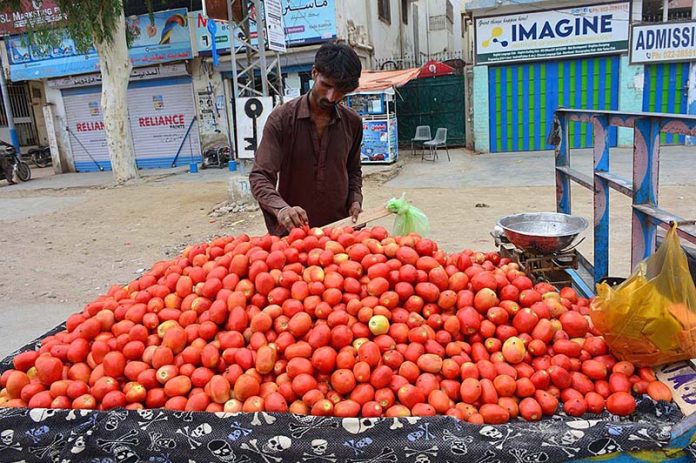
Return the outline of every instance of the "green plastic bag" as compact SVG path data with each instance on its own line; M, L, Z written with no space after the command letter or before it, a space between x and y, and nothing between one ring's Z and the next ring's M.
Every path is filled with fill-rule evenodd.
M403 236L413 232L425 237L430 231L430 227L428 218L422 211L408 202L405 198L405 193L399 198L392 198L387 203L386 208L396 215L393 230L393 234Z

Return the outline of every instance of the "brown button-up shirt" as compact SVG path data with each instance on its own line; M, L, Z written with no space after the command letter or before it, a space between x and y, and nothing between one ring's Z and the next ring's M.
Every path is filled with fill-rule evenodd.
M307 212L310 226L322 226L347 217L351 203L356 201L362 204L362 179L360 153L362 138L362 120L358 114L343 105L337 105L337 110L320 138L310 117L309 93L277 107L268 117L249 178L252 193L262 208L267 227L271 234L280 235L287 233L284 227L277 222L276 213L285 206L300 206Z

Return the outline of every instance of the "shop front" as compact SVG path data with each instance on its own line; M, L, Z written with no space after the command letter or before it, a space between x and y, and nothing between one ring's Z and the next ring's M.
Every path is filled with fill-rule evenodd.
M179 156L178 166L202 160L198 123L201 118L197 111L191 67L192 52L187 9L180 8L127 18L126 23L131 38L129 56L133 66L128 91L128 117L133 140L137 166L141 168L164 168L173 166L175 157ZM103 110L101 103L101 75L99 71L99 59L94 48L80 54L69 35L64 34L60 45L52 47L31 46L24 33L5 38L11 79L17 81L43 79L46 101L63 120L46 122L55 129L57 138L66 141L51 149L67 151L68 165L80 172L111 169L111 165L104 131ZM68 134L61 133L63 127Z
M542 11L538 9L495 16L475 17L476 36L475 40L476 50L475 91L476 105L474 109L477 134L486 136L486 143L477 142L477 149L492 152L511 152L552 149L546 139L553 124L553 113L559 107L601 110L619 110L620 82L623 63L620 56L628 51L629 1ZM575 122L571 127L570 142L572 148L585 148L593 145L591 126ZM617 146L616 128L611 130L610 145ZM481 111L479 105L487 100L487 111Z
M128 90L129 121L136 155L137 168L163 168L172 167L175 157L179 156L177 165L187 165L190 161L201 162L199 137L191 78L182 63L176 65L137 69L133 72ZM60 89L65 107L67 129L72 149L74 165L77 171L85 172L111 168L105 135L101 105L101 86L84 85L99 75L88 75L75 78L63 78L50 81L49 86Z
M644 65L643 111L650 112L684 114L689 113L688 108L689 79L691 60L696 59L696 21L674 23L638 24L632 26L632 34L630 59L632 64ZM683 144L685 140L684 135L661 133L661 144Z

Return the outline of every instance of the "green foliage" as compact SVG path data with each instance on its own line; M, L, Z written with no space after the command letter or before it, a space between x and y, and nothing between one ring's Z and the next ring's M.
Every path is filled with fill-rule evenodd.
M97 42L111 43L120 18L124 10L128 11L129 4L145 4L150 16L150 20L154 22L153 7L153 0L55 0L55 4L59 7L64 16L64 21L46 25L28 22L27 29L27 37L30 44L41 47L50 47L60 43L65 34L72 38L78 51L83 53L90 49ZM0 0L0 9L20 10L22 0ZM131 38L127 29L126 34L129 45ZM167 2L160 0L155 0L155 3L163 4Z

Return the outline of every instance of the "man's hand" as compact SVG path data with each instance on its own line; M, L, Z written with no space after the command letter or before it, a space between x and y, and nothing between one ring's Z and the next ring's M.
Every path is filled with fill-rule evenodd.
M294 228L302 227L304 225L308 224L308 217L305 210L300 207L292 207L288 206L280 210L277 214L278 223L285 227L288 231Z
M359 216L359 215L362 211L362 208L360 203L356 201L352 204L350 208L349 213L352 219L353 223L357 223Z

